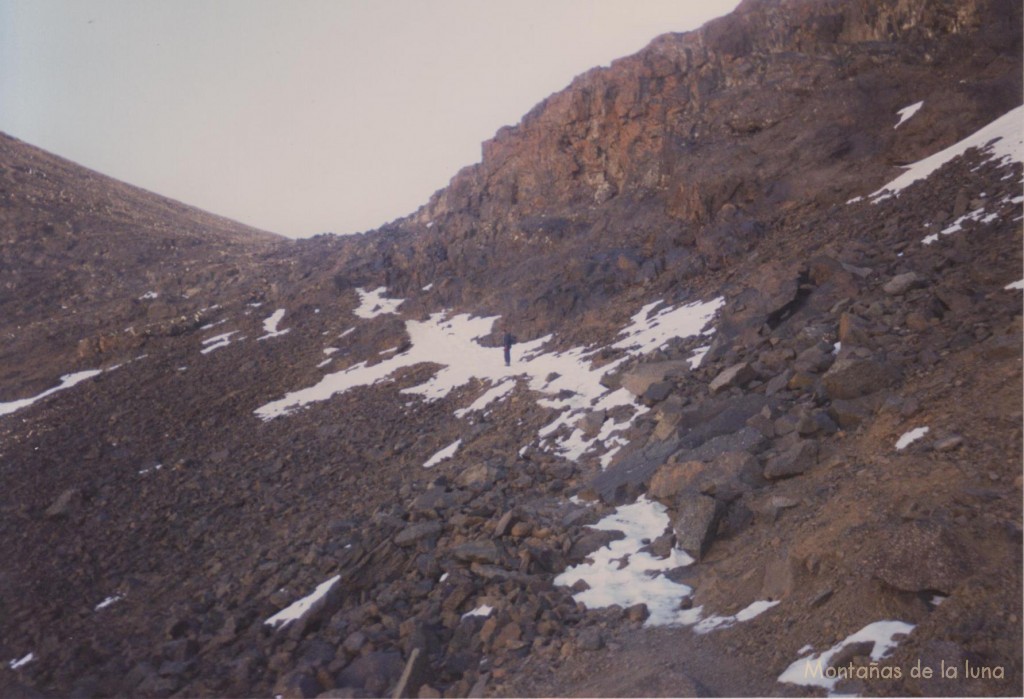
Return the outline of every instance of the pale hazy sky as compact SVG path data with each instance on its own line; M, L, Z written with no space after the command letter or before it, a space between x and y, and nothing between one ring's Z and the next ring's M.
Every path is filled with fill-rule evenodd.
M735 8L736 0L109 0L0 0L0 130L121 180L263 229L294 237L368 230L414 211L462 167L480 160L480 144L504 125L515 124L534 105L588 69L639 50L660 33L690 30Z

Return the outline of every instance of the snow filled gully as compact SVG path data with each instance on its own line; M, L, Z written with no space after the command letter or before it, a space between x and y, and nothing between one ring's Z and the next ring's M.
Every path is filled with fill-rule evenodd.
M554 420L540 429L535 437L538 448L546 442L551 450L575 461L587 454L601 457L605 466L623 441L618 436L630 426L631 420L647 411L624 389L610 390L599 382L604 375L630 359L662 347L668 340L709 334L708 324L724 300L716 299L670 307L659 301L641 307L610 347L623 351L623 356L609 364L594 368L591 361L604 347L548 351L551 335L514 345L512 366L505 366L500 349L481 346L479 339L491 335L497 317L472 317L467 314L434 313L425 320L405 321L410 347L370 366L365 362L323 376L317 384L296 390L258 408L254 413L264 421L289 415L315 402L324 401L349 390L383 381L400 369L423 363L441 366L431 378L419 385L405 388L402 392L433 403L475 379L488 384L488 389L471 404L455 411L455 417L463 418L474 412L483 412L510 396L520 381L539 396L538 405L554 409L558 413ZM385 288L367 292L359 288L360 303L355 314L366 319L397 312L404 300L387 298ZM624 422L607 421L597 435L587 436L576 424L582 415L590 411L610 410L622 406L632 415ZM458 447L452 444L423 463L428 468L453 456ZM706 348L700 348L689 361L697 366Z

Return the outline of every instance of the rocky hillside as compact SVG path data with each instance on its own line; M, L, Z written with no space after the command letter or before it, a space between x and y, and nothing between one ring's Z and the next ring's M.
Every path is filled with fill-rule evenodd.
M460 172L417 213L360 237L284 241L110 180L8 138L0 139L0 260L0 688L4 696L148 696L819 695L1019 695L1022 690L1022 216L1021 5L1000 0L752 0L696 32L658 37L642 52L585 74L484 145L482 162ZM500 347L506 329L517 337L507 367Z

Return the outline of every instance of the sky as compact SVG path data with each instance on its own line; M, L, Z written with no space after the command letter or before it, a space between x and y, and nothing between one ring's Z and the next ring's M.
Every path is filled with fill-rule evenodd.
M514 124L543 98L566 87L577 74L639 50L660 33L691 30L736 8L736 0L305 0L0 0L0 131L121 180L263 229L292 237L367 231L417 210L461 168L480 161L480 145L504 125Z

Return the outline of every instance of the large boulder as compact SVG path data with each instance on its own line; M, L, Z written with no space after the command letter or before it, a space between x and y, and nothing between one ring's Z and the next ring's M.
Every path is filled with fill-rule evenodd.
M895 367L873 358L846 357L837 360L821 378L821 384L830 399L852 399L873 393L896 383L900 377L900 371Z
M668 378L685 376L690 369L688 360L673 360L669 361L653 362L641 364L622 374L620 382L621 386L636 396L641 397L655 384L663 382Z
M686 491L678 497L676 506L677 514L673 522L673 527L678 546L696 560L700 561L706 554L717 532L718 525L725 508L723 504L714 498L695 491Z
M713 394L734 386L741 387L758 377L756 372L746 361L732 365L721 372L708 384L709 391Z
M764 478L771 480L786 478L802 474L809 470L817 463L818 455L818 447L816 442L812 440L798 442L781 453L769 459L764 467Z

